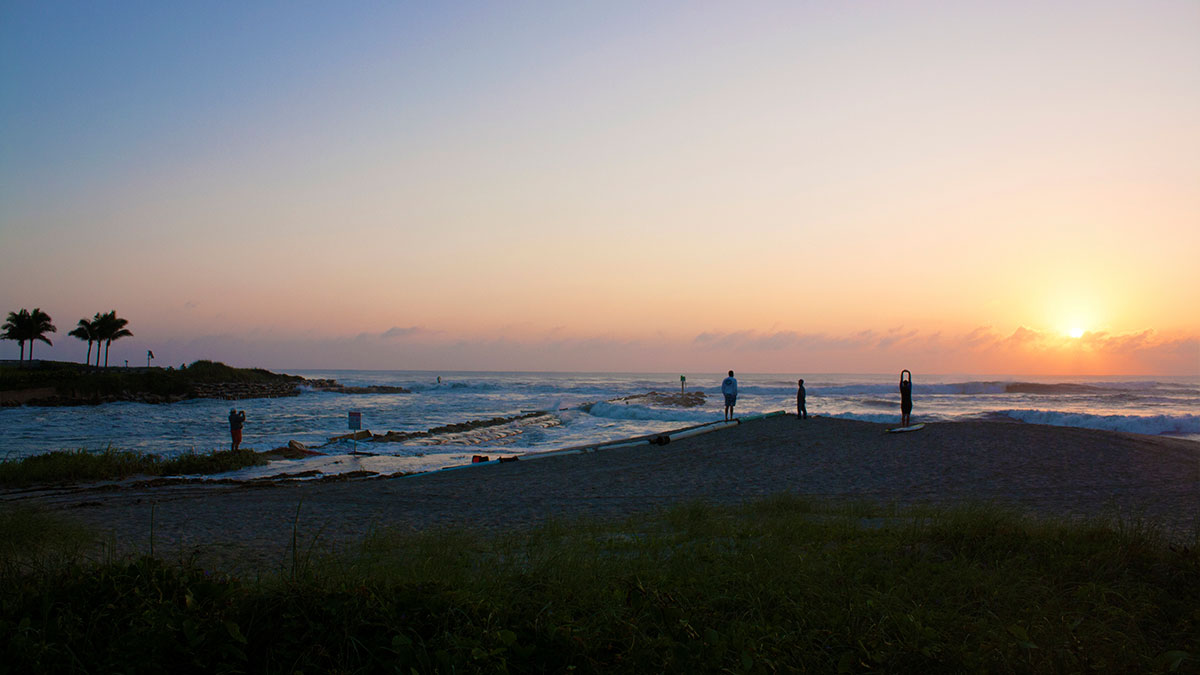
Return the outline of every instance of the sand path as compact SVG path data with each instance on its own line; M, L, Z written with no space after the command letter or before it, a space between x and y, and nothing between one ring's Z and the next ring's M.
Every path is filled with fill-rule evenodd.
M902 504L948 504L989 500L1048 516L1146 519L1162 525L1174 538L1191 543L1200 529L1200 442L1071 428L991 422L936 423L914 434L884 434L884 425L831 418L797 419L792 415L759 420L663 446L638 446L384 479L242 485L186 485L3 491L0 498L60 509L102 532L120 553L141 552L149 548L152 508L156 553L208 562L283 565L289 561L294 523L302 547L316 540L323 548L350 545L379 527L422 529L439 526L510 528L537 524L553 517L619 517L696 499L728 503L781 493Z

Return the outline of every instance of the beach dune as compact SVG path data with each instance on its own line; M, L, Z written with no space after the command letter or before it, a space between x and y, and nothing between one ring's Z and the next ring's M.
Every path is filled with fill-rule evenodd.
M1200 530L1200 443L1188 440L1071 428L984 421L931 424L919 432L887 435L884 424L829 418L798 419L789 415L757 420L661 446L644 445L398 477L328 482L278 482L266 484L141 484L114 489L89 486L3 493L4 500L33 503L68 513L116 541L121 554L148 550L152 521L157 554L201 561L281 563L287 557L294 527L301 542L327 547L349 546L376 528L422 529L449 526L496 530L533 526L552 518L621 517L695 500L734 503L784 493L831 499L899 505L993 503L1048 517L1142 520L1161 526L1170 537L1192 543Z

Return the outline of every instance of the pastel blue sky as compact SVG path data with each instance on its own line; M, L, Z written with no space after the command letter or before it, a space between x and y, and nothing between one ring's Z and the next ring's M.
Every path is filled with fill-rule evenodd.
M120 346L134 362L150 347L168 363L207 357L269 367L671 370L888 371L916 363L928 372L1200 373L1200 114L1200 4L1192 1L1107 2L462 3L3 3L0 13L0 309L41 306L65 332L79 318L116 307L136 334ZM87 347L60 333L42 357L77 359ZM16 345L0 345L0 357L16 356Z

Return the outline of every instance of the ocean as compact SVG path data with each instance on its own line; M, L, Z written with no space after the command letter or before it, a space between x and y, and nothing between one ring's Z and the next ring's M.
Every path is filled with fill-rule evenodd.
M410 394L346 394L307 390L295 397L233 401L195 400L163 405L120 403L73 407L13 407L0 409L1 456L12 459L55 450L121 448L171 456L229 447L227 416L231 405L248 412L243 447L266 451L294 440L319 449L323 456L301 460L282 460L236 473L235 479L303 472L315 476L362 470L384 473L431 470L470 463L473 456L504 457L649 434L723 419L722 374L687 374L686 390L706 392L708 401L699 408L679 408L611 400L652 391L679 392L679 374L287 370L308 378L330 378L348 386L391 385L409 388ZM1200 377L1092 378L985 377L953 375L931 376L915 374L913 423L980 419L1056 425L1200 439ZM795 410L796 379L805 377L809 415L849 418L894 425L899 422L898 375L802 374L739 374L738 415ZM499 425L397 443L329 442L330 437L348 433L348 414L359 411L363 428L375 433L423 431L444 425L545 411L549 414Z

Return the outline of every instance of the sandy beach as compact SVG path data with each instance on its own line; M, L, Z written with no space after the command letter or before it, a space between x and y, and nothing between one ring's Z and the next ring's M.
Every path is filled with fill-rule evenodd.
M993 422L961 422L930 425L917 433L887 434L883 424L828 418L798 419L791 415L763 419L660 446L644 445L396 477L317 482L141 484L2 491L0 499L62 511L91 527L121 554L148 551L152 518L156 554L209 563L282 565L289 559L294 524L302 546L325 549L351 545L376 528L423 529L450 526L496 530L533 526L553 518L593 517L618 518L692 500L734 503L780 493L897 505L993 502L1047 517L1144 519L1160 525L1174 540L1193 543L1200 528L1200 443L1178 439L1060 427Z

